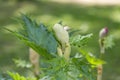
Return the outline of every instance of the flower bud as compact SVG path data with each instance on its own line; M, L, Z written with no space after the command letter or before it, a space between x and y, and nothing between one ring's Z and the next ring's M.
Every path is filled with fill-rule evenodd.
M108 32L108 28L106 27L102 29L101 28L99 35L100 40L101 39L107 36Z
M107 36L108 32L108 28L106 27L102 29L101 30L99 34L99 41L100 47L100 51L102 54L105 53L105 45L104 41L106 36Z
M69 26L64 26L64 30L68 31L70 28Z
M61 45L61 50L59 47L57 48L58 52L58 55L61 56L64 54L64 58L67 60L69 60L70 53L71 51L71 47L69 43L69 35L67 31L68 30L65 30L61 24L56 24L53 26L53 30L55 33L56 38L57 38Z
M64 30L63 26L59 24L55 24L53 27L53 31L55 32L55 35L58 40L61 44L64 44L69 42L69 35L67 31L65 30Z

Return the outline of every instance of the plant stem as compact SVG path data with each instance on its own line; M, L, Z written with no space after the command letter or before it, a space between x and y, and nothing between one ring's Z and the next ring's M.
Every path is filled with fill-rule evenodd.
M102 80L102 78L103 66L102 64L101 64L97 66L97 80ZM103 54L100 54L100 59L104 58L103 57Z
M31 63L33 66L33 71L35 76L38 77L40 72L39 71L40 66L39 65L39 54L34 51L34 50L30 48L29 51L29 58L31 62Z
M59 47L57 47L57 52L60 57L62 57L63 56L62 49Z
M97 71L97 80L102 80L102 75L103 67L101 63L99 66L98 64Z
M103 59L103 56L105 52L104 43L104 39L100 39L99 41L100 49L100 59ZM102 80L103 65L101 64L97 66L97 80Z
M69 43L67 44L66 45L64 53L64 58L67 60L69 60L71 51L71 47Z

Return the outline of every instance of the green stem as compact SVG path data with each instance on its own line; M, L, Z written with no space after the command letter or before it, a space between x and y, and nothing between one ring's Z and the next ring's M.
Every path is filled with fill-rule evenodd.
M105 52L104 43L104 39L100 39L99 41L100 49L100 57L99 55L100 59L103 59L103 56ZM102 80L103 65L101 64L97 66L97 80Z
M69 43L67 44L66 45L64 53L64 58L67 60L69 60L71 51L71 47Z
M98 76L97 74L97 80L102 80L102 74L103 68L102 64L100 66L99 64L97 68L97 72Z

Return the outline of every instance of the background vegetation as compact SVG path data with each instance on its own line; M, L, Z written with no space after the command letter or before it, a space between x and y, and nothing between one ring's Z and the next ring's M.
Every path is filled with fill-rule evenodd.
M25 13L29 15L33 18L39 23L41 22L47 25L52 27L54 24L55 23L61 20L63 21L63 24L65 24L71 27L72 28L76 28L81 29L81 34L93 33L94 35L87 46L86 45L86 50L87 50L98 56L99 52L99 48L98 39L99 30L104 27L107 26L109 29L110 34L112 34L114 39L115 45L113 48L107 50L105 56L104 55L104 60L108 63L104 65L104 69L103 76L104 80L120 80L120 65L119 60L120 56L119 52L120 44L120 35L119 37L120 31L120 6L89 6L77 4L67 3L61 3L53 2L45 0L46 1L27 1L21 0L23 1L15 0L11 1L9 0L3 1L1 0L0 3L0 29L3 27L5 27L15 30L19 29L21 25L17 23L14 19L14 17L18 17L20 14L20 12ZM3 30L0 30L0 73L3 74L7 71L17 71L21 73L27 74L28 73L27 69L25 69L17 68L14 63L13 60L15 58L19 59L19 58L23 59L28 60L28 48L21 42L15 37L8 32ZM24 72L22 71L25 70Z

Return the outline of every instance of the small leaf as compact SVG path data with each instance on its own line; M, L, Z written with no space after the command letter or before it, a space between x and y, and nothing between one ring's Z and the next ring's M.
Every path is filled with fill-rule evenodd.
M20 59L14 59L14 61L17 66L18 67L27 68L31 68L32 66L32 64L24 60Z
M96 58L97 57L90 55L92 54L80 49L80 53L83 54L89 63L97 66L97 65L101 64L105 64L106 62L100 59Z
M25 77L20 75L17 73L7 72L9 76L10 74L10 77L14 80L38 80L35 78Z
M106 50L108 48L112 48L115 44L113 40L113 36L111 35L110 35L106 37L104 42Z
M70 38L70 44L74 46L80 47L85 45L91 37L93 34L88 34L84 36L79 35L73 36Z

